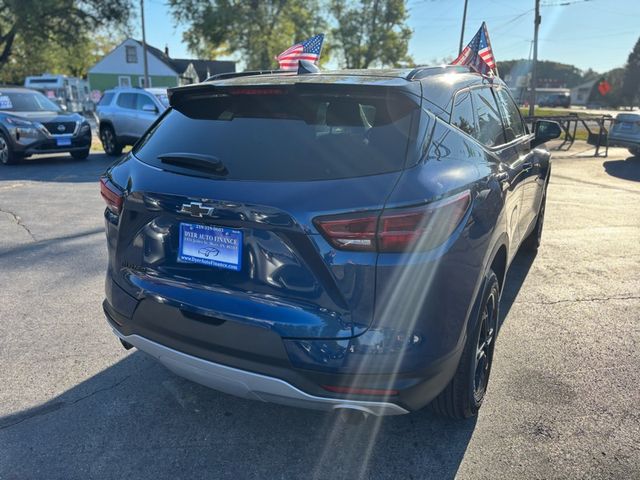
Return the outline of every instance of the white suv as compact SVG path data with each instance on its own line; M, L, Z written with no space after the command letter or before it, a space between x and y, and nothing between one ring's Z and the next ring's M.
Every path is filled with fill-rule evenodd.
M146 131L149 127L168 106L167 89L155 88L144 89L132 88L118 88L105 92L96 109L99 121L99 135L105 152L109 155L115 156L120 155L124 146L134 144Z

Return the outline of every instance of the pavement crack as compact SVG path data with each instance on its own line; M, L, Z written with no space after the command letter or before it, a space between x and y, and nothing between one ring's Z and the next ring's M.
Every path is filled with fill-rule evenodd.
M17 225L23 228L28 234L32 240L32 241L37 242L37 241L34 235L26 224L24 224L21 217L12 211L0 208L0 212L5 213L11 216Z
M597 297L593 298L573 299L566 299L551 301L525 301L520 303L526 304L547 305L553 305L565 303L571 303L594 302L618 300L640 300L640 295L630 295L628 296L617 296Z
M132 376L128 375L115 383L109 386L97 389L72 401L66 402L61 401L47 404L30 410L29 412L22 415L18 414L18 418L14 421L0 426L0 431L17 425L29 419L50 414L66 407L75 405L99 393L115 389Z

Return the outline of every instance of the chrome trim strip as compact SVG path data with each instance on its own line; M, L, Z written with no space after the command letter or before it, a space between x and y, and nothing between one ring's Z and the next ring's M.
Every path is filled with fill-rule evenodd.
M175 373L188 379L219 391L240 397L304 408L322 410L333 410L337 408L350 408L368 412L376 416L405 414L409 412L401 406L388 402L360 401L356 400L320 397L308 394L281 379L238 369L212 362L180 352L137 335L126 336L114 329L114 334L122 340L151 355Z

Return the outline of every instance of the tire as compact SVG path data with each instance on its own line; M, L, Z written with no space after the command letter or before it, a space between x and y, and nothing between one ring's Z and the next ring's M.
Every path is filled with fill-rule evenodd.
M632 147L634 148L629 148L628 150L632 155L636 157L640 157L640 147Z
M100 138L104 149L106 154L110 156L119 156L122 152L123 146L118 142L117 137L114 130L110 125L106 125L100 129Z
M86 148L86 150L70 152L71 156L76 160L86 160L90 154L90 150Z
M0 163L7 165L15 164L20 161L21 157L15 154L12 147L11 143L3 132L0 132Z
M486 275L478 317L469 332L461 358L455 374L448 386L430 403L430 408L438 414L454 419L465 419L477 415L485 396L490 375L498 327L500 290L497 275L490 269Z
M546 191L545 191L538 214L536 218L536 223L534 228L524 241L522 242L521 249L525 251L533 253L537 252L541 244L541 240L544 223L544 219L546 200Z

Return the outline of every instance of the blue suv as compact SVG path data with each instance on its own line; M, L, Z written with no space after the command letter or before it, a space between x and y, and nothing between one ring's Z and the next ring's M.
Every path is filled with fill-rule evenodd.
M179 375L224 392L252 399L317 409L385 415L405 414L431 404L436 411L456 419L476 415L486 392L498 327L499 301L508 267L520 247L536 250L540 242L550 169L548 152L541 144L560 135L557 123L540 121L530 133L503 81L478 75L461 66L387 70L310 71L227 74L199 84L169 90L170 106L127 154L101 177L109 255L104 310L109 323L125 347L146 351Z

